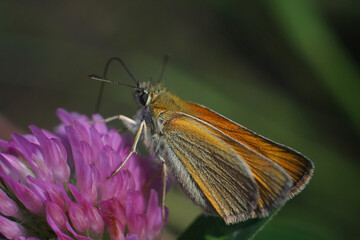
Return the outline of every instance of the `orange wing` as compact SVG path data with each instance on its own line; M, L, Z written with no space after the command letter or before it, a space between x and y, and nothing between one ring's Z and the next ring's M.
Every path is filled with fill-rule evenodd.
M206 122L217 129L241 143L252 149L252 150L273 161L286 171L290 176L294 183L288 198L293 197L303 189L312 176L314 167L313 163L307 158L298 152L284 145L272 141L232 121L205 107L194 103L185 102L182 111L185 113L200 119ZM251 167L253 162L251 159L248 163Z
M255 215L262 216L266 215L275 208L281 205L286 199L292 186L292 182L288 174L275 163L254 151L206 123L189 115L180 112L166 111L160 114L163 119L163 134L169 146L179 159L209 201L220 216L222 216L227 223L233 223L245 220Z

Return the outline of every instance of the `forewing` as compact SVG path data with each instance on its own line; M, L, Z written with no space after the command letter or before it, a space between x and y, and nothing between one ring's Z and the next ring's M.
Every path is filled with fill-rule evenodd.
M203 193L218 213L227 223L231 223L247 219L256 208L259 196L259 191L249 168L234 152L227 144L195 120L179 113L170 112L166 112L161 115L164 117L163 126L163 134L169 146L179 159Z
M207 108L197 104L186 102L184 106L183 112L200 119L206 122L217 129L236 140L250 148L254 151L273 161L286 171L290 176L293 182L293 186L289 195L290 198L294 196L302 190L310 179L312 175L314 167L312 162L307 158L298 152L288 147L275 142L255 133L236 123Z
M252 215L265 216L267 213L283 203L286 198L292 183L290 178L285 171L280 168L274 163L223 133L200 120L188 115L178 112L171 112L167 111L162 114L163 120L163 132L167 142L210 202L216 210L228 223L232 223L247 219ZM248 164L251 160L252 167Z
M260 197L256 211L254 213L256 216L263 217L268 215L272 211L283 204L287 199L293 184L291 178L287 173L287 172L280 167L274 162L256 152L227 135L212 127L208 128L215 133L234 150L243 161L247 163L251 170L259 189Z

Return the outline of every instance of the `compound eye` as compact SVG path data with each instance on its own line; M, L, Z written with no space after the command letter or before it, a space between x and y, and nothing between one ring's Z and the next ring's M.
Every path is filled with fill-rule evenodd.
M146 92L141 92L138 96L138 97L140 104L145 106L149 96L150 95Z

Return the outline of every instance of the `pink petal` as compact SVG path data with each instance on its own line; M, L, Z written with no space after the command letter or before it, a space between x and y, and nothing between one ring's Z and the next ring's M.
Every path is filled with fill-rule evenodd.
M69 211L69 215L71 222L74 227L76 231L81 233L85 232L88 227L88 220L84 210L80 205L71 201L68 202Z
M74 120L73 116L67 111L65 109L59 108L56 112L58 116L65 125L70 125Z
M76 132L72 126L65 126L66 135L67 135L71 148L77 147L78 149L80 146L80 140Z
M74 130L79 141L90 142L89 126L91 125L86 126L83 124L79 123L79 121L76 121L71 124L73 125L71 125Z
M49 164L55 176L55 179L61 181L67 181L70 173L70 169L66 162L67 158L66 150L63 146L60 140L56 138L50 139L46 136L42 130L32 124L29 128L33 132L34 136L38 139L40 146L43 150L45 159L49 159Z
M69 189L72 194L77 202L82 205L85 204L86 200L85 199L81 194L77 188L77 187L69 183L68 186Z
M108 176L110 176L111 172L110 166L109 163L109 159L104 152L103 153L102 151L98 153L98 160L96 164L96 165L98 169L100 174L100 178L102 182L106 181Z
M40 215L42 215L41 214L43 210L43 204L40 198L34 192L24 185L20 183L14 181L2 174L0 174L0 175L6 183L10 185L14 192L16 196L28 210L35 214Z
M99 160L98 171L100 174L101 184L99 189L100 193L100 199L104 200L109 199L115 197L124 199L126 194L127 184L125 185L123 177L123 174L120 173L108 179L106 178L111 175L111 170L109 166L109 159L103 152L99 152ZM115 152L112 153L116 154Z
M89 221L89 229L90 233L91 233L98 236L103 234L104 229L104 225L105 225L101 215L99 209L89 204L86 204L85 209L86 214Z
M16 237L15 240L40 240L40 239L33 237L25 238L27 237L21 236L20 237Z
M15 141L19 146L23 156L24 156L30 166L37 176L37 177L47 181L52 181L53 179L53 175L51 169L50 163L50 159L44 158L44 156L41 150L38 145L35 144L30 142L25 138L22 136L17 134L13 134L12 136Z
M110 237L111 240L125 240L124 234L125 228L121 223L120 220L117 219L113 217L106 217L105 220Z
M137 234L127 234L126 236L126 240L139 240L139 238Z
M69 189L76 200L83 208L86 214L88 220L88 224L90 227L90 232L94 233L96 235L102 235L104 228L104 222L100 213L99 209L98 209L91 204L90 203L87 199L85 199L75 186L71 184L68 184Z
M100 121L104 119L103 118L101 115L97 114L96 114L92 116L93 121L95 122L93 126L95 127L98 132L102 134L106 134L108 131L107 127L105 123L106 122Z
M46 200L50 200L50 199L46 191L41 187L40 186L41 184L39 183L43 182L42 180L31 177L28 177L27 179L27 183L30 188L41 200L43 203Z
M49 225L50 226L57 236L59 240L73 240L73 238L69 236L62 232L59 228L55 223L50 214L48 214L46 218L47 218L47 221Z
M6 216L14 217L15 218L19 219L21 218L17 204L10 198L7 195L0 187L0 213Z
M74 235L76 239L81 240L91 240L93 239L80 235L74 231L69 222L67 220L66 224L67 228L69 231L70 232Z
M139 191L134 191L128 190L127 193L126 199L127 201L131 201L133 204L135 213L142 213L145 211L146 205L146 201L144 195Z
M95 153L99 153L98 152L103 150L104 146L101 135L100 134L93 125L90 129L91 142L90 143L92 148Z
M5 236L8 239L13 239L21 236L25 236L26 234L26 232L24 228L20 225L0 215L0 230L1 234Z
M26 176L30 175L31 176L35 176L25 163L18 158L10 154L4 153L0 153L0 167L1 171L7 175L14 180L19 181L23 183L25 183Z
M47 201L45 201L46 211L46 213L48 217L50 216L52 220L53 225L54 224L62 231L66 230L66 225L67 217L60 207L54 203Z
M111 128L107 134L103 136L103 139L104 145L112 147L111 148L111 150L117 151L120 146L122 147L125 144L123 143L128 141L124 140L125 136L121 137L117 131Z
M158 219L159 211L161 211L161 209L158 204L158 193L154 190L152 189L150 193L149 202L148 200L148 205L147 209L146 214L150 222L153 222L157 220Z
M144 235L146 219L144 215L142 214L138 214L135 212L135 208L134 203L130 201L126 201L125 205L126 207L126 217L129 233L134 233L140 236Z
M83 158L84 163L87 165L93 165L95 162L95 158L94 149L96 152L96 148L94 145L94 147L87 142L82 142L80 143L80 147L79 149L81 154Z
M102 215L104 218L108 218L117 219L118 221L117 223L121 224L121 226L117 228L125 230L124 229L125 224L126 226L125 210L125 206L121 203L120 199L114 198L98 202L99 208L101 211Z
M154 237L158 235L159 234L167 219L167 210L166 208L165 221L163 221L161 207L159 207L158 202L158 194L155 190L151 190L150 196L146 213L147 219L147 233L149 237Z
M65 213L67 208L64 198L63 194L64 190L61 184L55 184L43 181L44 180L37 179L30 177L27 178L28 185L29 185L31 190L37 194L42 200L43 201L47 200L53 202L59 206Z
M55 177L58 181L65 182L66 182L69 180L70 172L70 168L67 162L67 153L65 148L60 139L56 138L52 138L54 139L51 139L55 144L58 149L59 155L58 161L54 161L52 162L52 166Z
M98 179L99 179L99 175L97 170L94 166L90 165L87 165L84 161L83 157L78 148L74 147L73 149L73 153L75 165L76 174L77 178L77 185L79 188L81 193L85 198L93 203L95 203L97 199L97 190L99 182Z

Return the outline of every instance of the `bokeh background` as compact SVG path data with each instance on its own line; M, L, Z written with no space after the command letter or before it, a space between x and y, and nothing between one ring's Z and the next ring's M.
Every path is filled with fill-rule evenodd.
M55 115L56 108L60 107L87 114L94 113L100 83L88 80L87 74L91 72L101 74L106 61L113 56L122 57L138 80L158 79L164 55L169 52L172 57L162 81L171 91L184 99L202 104L267 137L295 148L313 160L316 166L314 177L306 189L298 196L287 203L273 220L254 239L359 239L360 187L359 147L360 119L360 75L359 71L360 49L360 1L308 0L239 1L235 0L217 1L213 0L171 1L160 0L148 1L113 1L0 1L0 113L25 132L31 123L51 130L59 121ZM178 235L201 212L177 190L173 189L167 198L167 205L170 209L168 231ZM106 117L121 113L130 116L134 115L137 109L130 88L107 85L100 112ZM114 80L131 83L130 79L120 65L115 63L111 67L108 77ZM116 127L122 127L117 123L111 123Z

